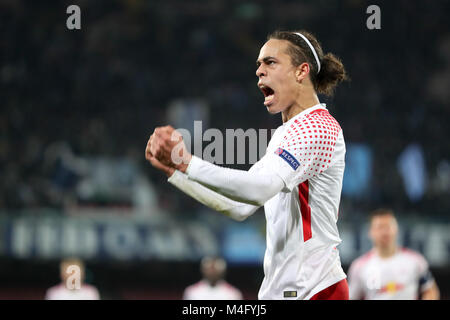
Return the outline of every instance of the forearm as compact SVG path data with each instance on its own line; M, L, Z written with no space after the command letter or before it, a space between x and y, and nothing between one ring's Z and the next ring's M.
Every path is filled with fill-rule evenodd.
M253 205L239 202L228 198L209 189L205 186L195 181L190 180L185 174L177 170L172 174L168 180L168 182L198 201L212 209L222 213L235 220L242 221L255 212L260 207Z
M275 173L271 173L270 170L255 172L239 170L221 167L202 160L193 156L186 171L189 179L194 180L227 197L237 201L260 206L279 192L284 188L284 181Z

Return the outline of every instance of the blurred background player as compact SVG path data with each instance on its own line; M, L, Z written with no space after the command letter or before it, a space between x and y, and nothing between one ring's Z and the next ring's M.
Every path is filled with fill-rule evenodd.
M100 296L97 288L91 285L84 283L85 270L84 263L80 259L72 258L61 261L60 266L60 271L61 283L52 287L47 290L45 297L46 300L100 300ZM70 277L74 275L74 271L69 267L74 266L79 267L80 273L80 288L69 288L67 283ZM75 286L74 282L71 283Z
M361 299L372 300L412 300L416 299L431 300L439 299L439 290L431 273L427 262L421 254L412 250L397 246L398 225L392 209L379 209L371 213L369 235L374 248L354 261L349 268L349 287L350 299L355 300Z
M201 271L203 279L196 283L187 287L183 294L183 300L242 300L242 295L241 291L225 281L226 264L225 260L219 257L204 257L201 262Z

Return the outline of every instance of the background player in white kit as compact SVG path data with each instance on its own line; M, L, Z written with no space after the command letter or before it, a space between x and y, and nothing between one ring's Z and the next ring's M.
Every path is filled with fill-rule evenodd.
M336 225L345 163L345 144L341 128L318 98L317 93L331 94L335 86L347 77L341 61L331 53L323 54L321 46L315 37L304 31L293 32L279 31L269 35L268 40L261 49L257 61L258 86L265 97L264 104L271 114L281 113L283 123L275 132L263 157L247 171L224 168L204 161L188 153L181 136L170 126L155 129L147 144L145 158L169 176L169 182L202 203L237 220L243 220L264 205L267 224L266 239L267 247L264 259L264 270L265 276L258 295L258 299L348 299L348 287L345 274L341 266L337 245L341 242ZM176 146L178 151L181 144L181 159L172 159L172 152ZM174 141L172 135L178 136L179 140Z
M378 209L371 214L369 235L374 245L373 249L353 262L349 269L350 299L355 300L363 299L368 300L412 300L416 299L433 300L439 299L439 290L429 269L428 264L424 257L419 253L406 248L402 248L397 245L397 239L398 227L396 219L392 211L388 209Z
M242 294L239 289L236 288L227 282L224 278L226 270L226 263L224 259L217 257L204 257L201 262L201 271L203 279L196 283L187 287L183 294L183 300L242 300Z
M45 296L45 300L100 300L100 296L97 288L91 285L84 283L84 277L85 271L84 264L81 260L74 258L70 258L63 260L60 264L60 271L61 283L52 287L48 289ZM73 274L73 270L68 267L77 266L80 271L80 288L68 288L67 281L69 277Z

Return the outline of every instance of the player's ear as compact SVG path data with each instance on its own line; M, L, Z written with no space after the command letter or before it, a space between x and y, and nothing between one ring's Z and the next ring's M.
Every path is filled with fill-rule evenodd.
M310 69L308 63L305 62L301 64L296 68L295 74L297 82L300 82L308 76Z

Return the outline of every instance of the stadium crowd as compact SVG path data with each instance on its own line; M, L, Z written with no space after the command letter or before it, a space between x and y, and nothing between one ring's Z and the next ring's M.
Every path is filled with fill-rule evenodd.
M335 52L343 61L351 78L332 98L322 97L341 124L347 144L363 147L372 172L364 182L363 194L344 192L342 204L347 211L362 211L381 206L390 206L398 212L411 212L441 215L450 211L450 143L450 127L444 121L450 118L450 27L442 1L425 2L395 1L382 4L382 30L367 30L366 25L366 1L328 1L321 6L313 5L314 1L176 1L117 0L113 1L78 1L82 14L82 29L70 31L66 27L66 8L70 3L19 1L2 1L0 5L1 58L0 73L0 211L7 212L20 209L51 208L62 211L72 204L82 203L86 177L91 173L89 159L122 159L129 184L144 174L154 186L159 205L176 213L182 210L198 208L199 204L180 193L171 191L163 176L146 163L144 157L145 144L154 127L180 118L188 126L192 119L204 121L204 127L219 128L274 128L281 124L281 118L261 112L263 98L256 86L255 60L268 32L278 29L311 29L327 46L323 50ZM117 197L100 196L88 200L98 205L117 204ZM408 192L410 175L418 175L419 190ZM352 170L352 161L347 161L347 170ZM120 205L130 205L125 196Z

